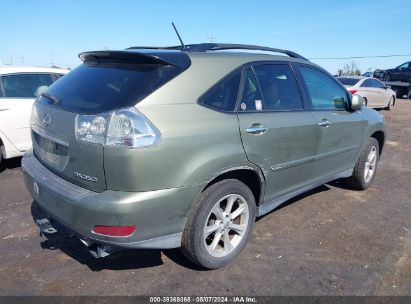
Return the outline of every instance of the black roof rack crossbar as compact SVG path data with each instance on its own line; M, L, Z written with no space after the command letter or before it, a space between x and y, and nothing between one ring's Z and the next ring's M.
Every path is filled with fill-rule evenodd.
M255 45L237 44L213 43L203 43L199 44L184 45L185 47L180 46L162 47L131 47L128 49L158 49L175 50L179 50L189 52L204 52L208 51L229 50L246 50L265 51L279 53L288 55L289 57L296 58L309 61L306 58L294 52L286 50Z

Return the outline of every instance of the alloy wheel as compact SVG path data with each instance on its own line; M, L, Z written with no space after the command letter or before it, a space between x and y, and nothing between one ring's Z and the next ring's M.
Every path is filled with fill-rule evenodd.
M223 257L228 255L237 248L245 236L249 225L250 212L248 203L240 194L230 194L225 196L217 202L211 210L206 221L203 234L204 243L205 247L209 254L215 257Z
M364 179L366 183L369 183L371 181L375 173L377 161L377 156L378 158L377 152L377 148L374 146L372 146L370 151L367 157L366 164L365 162Z

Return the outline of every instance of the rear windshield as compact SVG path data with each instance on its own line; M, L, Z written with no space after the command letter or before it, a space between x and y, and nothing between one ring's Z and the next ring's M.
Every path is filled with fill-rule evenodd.
M90 114L99 113L125 107L133 106L164 84L178 75L182 70L176 67L156 64L106 64L85 63L80 66L69 73L50 86L45 95L39 98L38 102L49 105L72 112Z
M356 83L360 81L360 79L354 78L344 78L346 77L342 78L338 77L337 79L344 85L350 86L354 86Z

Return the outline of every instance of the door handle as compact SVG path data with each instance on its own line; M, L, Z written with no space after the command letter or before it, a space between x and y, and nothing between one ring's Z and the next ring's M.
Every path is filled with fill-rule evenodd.
M252 126L246 129L246 132L251 134L258 135L262 135L268 131L268 128L265 127L261 125L255 124L252 125Z
M331 122L328 120L323 120L317 124L322 127L327 127L331 125Z
M0 111L5 111L10 109L4 107L0 107Z

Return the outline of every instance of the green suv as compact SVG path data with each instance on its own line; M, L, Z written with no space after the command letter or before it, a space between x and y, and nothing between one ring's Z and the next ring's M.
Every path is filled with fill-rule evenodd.
M120 248L182 248L183 253L194 262L206 268L222 267L234 259L245 246L251 235L255 220L294 196L338 178L346 178L347 183L357 189L366 189L373 181L385 139L384 118L376 111L362 107L362 97L352 95L329 73L298 54L289 51L248 45L210 43L166 48L135 47L120 51L98 51L81 53L80 57L84 63L51 86L48 91L37 98L33 108L31 123L33 150L25 154L22 163L26 185L34 199L44 211L45 217L36 219L41 231L49 234L64 228L80 238L94 256L103 257Z

